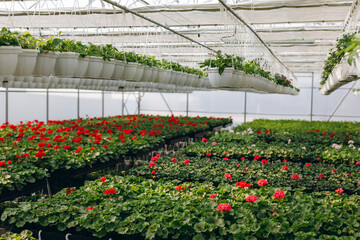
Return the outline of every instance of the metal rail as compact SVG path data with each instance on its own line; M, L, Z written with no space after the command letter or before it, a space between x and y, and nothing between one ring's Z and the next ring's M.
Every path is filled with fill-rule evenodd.
M128 8L113 1L109 0L104 0L102 1L106 2L111 5L119 8L125 11L125 12L129 12L134 15L146 20L163 28L173 33L186 39L203 47L211 51L216 53L216 50L213 49L203 44L176 31L167 26L164 25L145 16L134 11Z

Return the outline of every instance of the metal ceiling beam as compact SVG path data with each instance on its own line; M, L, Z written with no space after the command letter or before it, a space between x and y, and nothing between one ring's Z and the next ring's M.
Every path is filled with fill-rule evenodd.
M113 6L117 7L125 11L125 12L129 12L136 16L137 16L148 21L165 29L188 40L201 46L213 52L217 52L216 51L209 47L203 44L184 35L158 22L151 19L128 8L113 1L109 0L103 0L103 1L108 3Z

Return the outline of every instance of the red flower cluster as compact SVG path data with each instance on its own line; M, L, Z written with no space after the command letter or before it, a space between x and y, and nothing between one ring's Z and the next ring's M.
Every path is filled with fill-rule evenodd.
M229 211L231 210L231 206L229 204L225 203L221 203L217 206L216 210L219 211L220 211L224 212Z
M215 194L213 194L209 197L212 199L216 198L217 196L216 192Z
M312 165L310 163L306 163L305 166L306 167L310 167Z
M262 164L266 164L268 161L265 159L264 158L261 162Z
M293 174L291 178L292 179L297 179L298 181L299 177L297 174Z
M279 198L280 199L284 198L285 194L284 191L280 190L279 190L275 192L273 196L275 198Z
M179 192L182 188L180 185L176 187L175 190L179 190Z
M340 195L345 191L341 188L334 191L336 192L336 193Z
M257 181L257 184L260 186L264 186L268 184L268 181L265 179L261 179Z
M176 162L178 160L176 158L172 158L171 160L172 162Z
M283 170L288 170L288 167L287 166L283 166L282 169Z
M319 174L318 178L321 179L321 178L325 178L324 174Z
M106 180L106 178L105 177L101 177L100 180L100 181L105 182Z
M186 159L182 162L185 164L189 163L189 159Z
M251 187L250 184L249 184L245 181L240 181L238 182L234 185L240 187L238 188L243 188L247 187L250 188Z
M232 180L232 178L230 174L231 173L226 173L225 175L224 173L225 180L229 180L227 179Z
M116 192L117 191L113 188L107 190L103 193L106 195L111 194L115 194Z
M258 200L257 196L255 195L251 195L247 197L246 200L248 202L254 202Z
M152 162L150 162L149 165L149 167L152 167L158 165L156 163Z

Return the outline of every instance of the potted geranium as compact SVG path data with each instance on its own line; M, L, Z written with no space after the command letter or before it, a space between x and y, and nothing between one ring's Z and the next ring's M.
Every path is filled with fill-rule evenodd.
M24 32L26 33L20 34L18 36L18 40L21 47L22 48L19 52L18 60L16 68L14 75L17 76L21 76L23 82L25 79L27 75L27 77L31 76L35 68L37 57L39 51L37 48L37 39L30 34L29 32Z
M92 78L99 78L100 74L102 73L102 69L104 64L102 50L101 51L101 46L95 45L91 43L88 46L88 51L89 61L87 70L85 74L85 77Z
M102 45L101 48L102 56L104 61L102 71L99 77L99 78L104 79L111 79L113 75L115 68L116 61L115 58L116 53L118 50L110 44L105 44L107 45Z
M20 49L21 49L17 36L17 34L12 32L6 28L2 28L0 32L0 75L13 75L16 69L18 60L18 54Z

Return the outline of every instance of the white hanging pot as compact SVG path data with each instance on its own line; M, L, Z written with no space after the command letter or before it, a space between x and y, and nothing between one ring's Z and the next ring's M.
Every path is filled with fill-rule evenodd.
M35 49L20 49L19 52L16 69L14 73L14 75L19 76L31 76L35 68L37 57L39 50Z
M158 72L159 68L153 67L152 68L151 82L156 82L157 80Z
M170 74L169 84L175 84L176 79L176 75L177 76L175 71L171 70L171 76Z
M235 84L234 83L236 78L233 75L234 69L232 68L225 68L222 74L220 75L218 71L218 68L211 68L208 70L209 80L210 82L213 87L227 88L231 88L234 87Z
M85 74L85 77L90 78L99 78L100 74L101 74L104 62L102 57L90 56L88 62L88 66L87 70Z
M135 81L136 71L137 71L138 63L134 62L129 62L125 65L124 74L124 80L131 81Z
M182 78L182 73L180 72L174 72L175 76L175 80L173 84L177 85L178 87L181 83L179 82L181 82L183 77Z
M123 79L125 66L126 63L122 61L116 61L115 68L113 73L113 77L112 75L111 79L118 80Z
M99 78L104 79L111 79L113 75L115 68L116 61L113 59L109 60L111 61L106 60L103 62L103 66L102 71L99 77Z
M76 77L83 78L85 76L89 63L89 57L79 57L78 60L77 68L74 75Z
M136 71L135 80L136 81L140 82L142 79L143 73L144 75L145 66L141 64L138 64Z
M77 68L79 56L79 53L69 52L60 52L57 57L53 75L55 76L62 77L73 77L75 74Z
M45 53L39 53L37 56L35 68L33 74L33 76L50 76L53 72L55 67L56 61L58 54L57 52L49 52Z
M171 70L163 69L159 69L158 72L157 82L160 83L166 84L170 82Z
M21 47L17 46L1 46L0 49L0 75L13 75L16 69L18 60L18 56L19 52L21 49Z
M146 66L144 69L144 70L141 80L143 82L150 82L153 69L152 67Z

